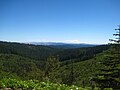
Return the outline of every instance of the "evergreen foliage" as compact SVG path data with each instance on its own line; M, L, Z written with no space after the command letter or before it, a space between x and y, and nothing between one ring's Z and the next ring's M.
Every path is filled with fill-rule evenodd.
M119 39L118 40L114 40L110 39L111 41L115 41L113 42L115 43L111 44L111 49L106 53L108 54L106 54L101 58L103 59L101 63L102 64L105 66L101 69L100 68L101 72L101 73L98 74L96 78L92 79L97 83L98 83L98 85L101 89L102 90L105 88L112 88L116 90L116 89L120 89L120 52L119 54L120 50L120 28L118 29L119 31L117 34L112 34L119 37L115 39Z
M46 61L46 59L50 56L56 56L60 55L59 56L60 61L63 61L72 59L79 58L80 60L84 60L89 59L94 57L94 54L97 54L102 52L103 51L108 49L109 47L108 45L104 45L92 47L85 48L69 49L60 49L47 46L35 45L24 44L18 43L4 42L0 41L0 53L7 54L13 54L29 58L41 61Z
M85 86L90 86L89 80L90 82L90 77L94 77L97 72L98 74L99 70L99 69L101 66L99 63L98 65L99 59L103 56L98 54L101 53L102 53L110 47L107 45L98 46L86 48L70 49L59 49L53 48L46 46L39 46L24 44L14 43L4 42L0 42L0 79L8 78L10 77L11 78L15 77L16 79L20 79L25 80L34 79L42 81L47 81L57 83L62 83L71 85L72 84L80 86L82 86L82 82L84 79ZM96 61L95 59L94 61L94 55L98 53ZM70 77L74 77L72 80L72 82ZM72 63L71 65L71 61L73 61ZM74 69L73 70L73 71L70 70ZM70 67L73 66L72 68Z
M16 55L10 54L0 54L0 80L1 78L10 77L18 77L22 79L35 79L42 80L43 76L44 75L42 70L39 68L38 68L36 63L38 63L38 62L32 59L27 58Z
M49 57L48 57L46 62L46 66L45 69L46 67L45 71L45 75L46 79L52 82L60 82L60 81L59 77L60 79L59 73L60 75L59 68L60 70L60 65L59 58L57 57L51 56Z

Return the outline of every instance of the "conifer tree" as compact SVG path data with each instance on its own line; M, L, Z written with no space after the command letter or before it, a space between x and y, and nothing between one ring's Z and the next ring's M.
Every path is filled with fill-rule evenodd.
M72 85L74 81L74 72L73 63L74 63L72 59L71 60L71 68L69 78L69 84Z
M47 58L46 64L45 75L46 79L48 79L50 81L55 82L60 82L59 78L59 71L58 73L60 65L60 64L58 56L57 57L51 56ZM59 80L59 81L58 81L58 80Z
M114 29L117 30L116 34L112 34L118 38L112 39L109 40L114 42L110 44L111 46L111 47L102 58L101 65L102 63L104 67L101 69L100 68L101 73L97 75L97 77L93 79L98 85L99 88L100 86L101 90L103 90L105 88L113 88L113 90L120 89L120 27L119 25L119 29Z

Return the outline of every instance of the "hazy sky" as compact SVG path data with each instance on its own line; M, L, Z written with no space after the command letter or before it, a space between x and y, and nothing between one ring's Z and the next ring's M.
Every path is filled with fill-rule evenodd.
M58 42L63 42L90 43L99 44L104 43L108 43L110 38L114 37L111 35L115 32L114 30L120 22L120 0L0 0L0 41L10 41L31 42L45 41L47 42L51 41Z

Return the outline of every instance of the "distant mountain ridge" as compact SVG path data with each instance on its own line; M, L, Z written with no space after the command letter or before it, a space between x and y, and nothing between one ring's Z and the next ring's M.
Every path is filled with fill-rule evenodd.
M57 42L29 42L29 44L38 45L44 45L48 46L51 45L63 45L67 43Z
M98 45L95 44L90 44L78 43L80 44L76 43L70 43L56 42L29 42L29 44L37 45L41 45L54 47L59 48L76 48L89 47L93 47Z

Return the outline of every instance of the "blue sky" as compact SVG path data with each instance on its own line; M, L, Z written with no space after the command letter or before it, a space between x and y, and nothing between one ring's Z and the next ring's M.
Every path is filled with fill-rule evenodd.
M120 24L120 0L0 0L0 41L7 41L28 42L42 42L40 41L51 42L51 41L55 42L84 43L100 44L107 43L109 42L109 38L113 38L112 34L115 32L114 29L117 28L117 25Z

